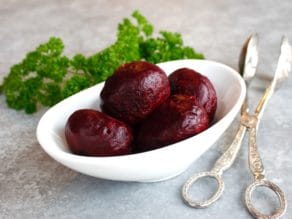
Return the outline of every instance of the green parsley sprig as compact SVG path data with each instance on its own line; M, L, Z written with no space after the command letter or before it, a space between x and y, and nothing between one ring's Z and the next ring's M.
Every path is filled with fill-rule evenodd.
M190 47L184 46L181 34L164 31L160 31L157 37L153 37L153 27L140 12L136 11L132 14L132 19L126 18L118 25L117 38L115 43L91 56L86 57L80 53L70 58L63 55L64 45L61 39L56 37L51 37L48 42L40 45L33 51L28 53L21 62L12 66L9 73L4 79L0 88L0 92L6 96L6 101L9 107L18 110L25 110L26 113L33 113L41 106L51 106L65 98L95 84L105 80L121 65L127 62L138 60L145 60L153 63L157 63L171 60L191 58L198 59L204 59L203 55L196 52Z

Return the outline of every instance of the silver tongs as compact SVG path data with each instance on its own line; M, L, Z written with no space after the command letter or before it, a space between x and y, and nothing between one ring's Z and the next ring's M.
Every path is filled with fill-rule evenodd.
M255 180L251 185L247 187L245 194L245 203L250 213L256 218L279 218L284 215L287 207L287 202L283 192L277 185L265 178L263 165L257 149L256 138L259 124L264 110L267 105L268 101L275 91L288 76L288 74L291 69L292 54L291 47L286 37L283 37L281 45L281 52L273 79L260 100L254 114L250 114L248 108L248 97L247 95L241 109L241 116L239 129L233 141L226 151L216 162L211 171L202 172L189 178L182 188L182 196L186 203L192 207L199 208L204 208L209 206L221 197L224 189L224 182L222 178L223 172L229 168L233 163L238 153L244 136L247 130L249 130L249 166ZM248 88L248 86L255 75L258 62L258 38L256 34L249 37L245 43L242 50L239 63L240 73L243 77ZM281 206L270 215L264 215L254 207L251 201L251 197L252 193L258 186L267 187L272 190L277 194ZM205 177L210 177L216 179L219 187L212 197L207 200L201 201L193 200L189 194L190 187L199 179Z

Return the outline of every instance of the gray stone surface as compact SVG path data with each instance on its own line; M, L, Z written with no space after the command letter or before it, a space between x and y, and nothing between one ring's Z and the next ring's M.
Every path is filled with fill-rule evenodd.
M275 69L281 36L285 33L292 42L292 5L290 0L277 1L269 0L264 1L198 0L181 1L171 0L126 1L60 0L42 1L32 0L22 1L0 1L0 83L11 65L21 60L26 53L45 41L52 35L60 36L66 44L66 54L71 55L80 52L88 55L103 48L114 41L117 23L124 17L129 16L134 9L138 9L159 29L182 32L185 43L204 53L208 59L220 61L236 69L239 51L244 40L253 30L260 34L260 62L258 76L250 88L251 104L255 105ZM51 159L40 147L35 136L35 131L38 121L47 109L43 109L34 115L27 115L7 108L3 94L0 101L0 218L220 218L231 218L244 219L250 217L243 204L243 192L252 179L248 170L246 139L237 159L231 169L224 174L226 190L221 200L208 209L195 210L188 207L182 202L180 195L181 186L191 174L211 168L214 162L232 140L238 125L238 118L217 143L185 172L179 176L164 182L154 183L129 183L108 181L87 176L74 172ZM278 184L286 193L288 200L288 209L284 218L292 218L292 149L292 138L291 134L292 124L292 91L292 76L271 100L260 127L258 142L268 177ZM265 205L274 205L267 193Z

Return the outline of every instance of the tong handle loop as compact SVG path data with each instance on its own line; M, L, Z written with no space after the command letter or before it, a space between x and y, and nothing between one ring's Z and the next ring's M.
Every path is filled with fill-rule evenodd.
M224 190L224 182L222 178L218 173L212 172L202 172L200 173L195 175L189 178L184 185L182 189L182 196L185 202L190 206L196 208L205 208L212 204L220 198ZM218 189L217 190L208 200L201 201L193 200L189 194L189 190L194 183L201 178L205 178L203 177L209 177L214 178L217 182Z
M261 179L263 180L257 180L247 187L246 191L245 192L245 202L246 206L253 217L263 219L277 219L281 217L285 214L287 206L287 201L285 197L284 193L277 185L270 181L265 179ZM252 195L253 191L258 187L266 187L272 190L277 195L280 205L272 214L268 215L262 213L258 210L256 209L252 203Z

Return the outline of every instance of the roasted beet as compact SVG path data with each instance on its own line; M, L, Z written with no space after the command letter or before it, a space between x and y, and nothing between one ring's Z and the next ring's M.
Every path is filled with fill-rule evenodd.
M129 127L125 124L101 112L95 110L87 109L82 109L74 112L69 118L66 124L65 131L65 136L70 149L73 153L81 155L96 156L110 156L128 154L131 152L131 145L133 138L132 133Z
M160 106L145 120L141 124L138 130L136 141L136 145L139 151L146 151L162 147L163 146L171 144L187 138L199 133L208 128L209 121L207 112L205 110L198 102L194 96L180 95L173 95Z
M120 120L132 125L144 119L156 108L170 96L170 88L168 79L164 71L155 65L144 61L136 61L121 66L120 68L115 71L113 75L106 80L104 87L101 93L102 105L103 111L112 116Z
M171 90L172 94L181 94L192 95L196 97L200 104L204 107L208 114L210 122L213 120L216 111L217 105L217 99L216 92L212 84L208 78L193 70L188 68L182 68L173 72L169 77L170 84L171 86Z

